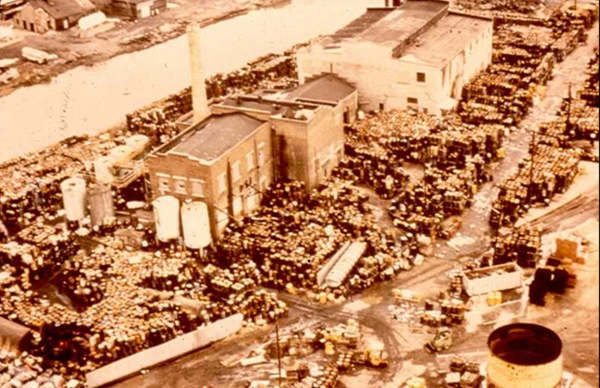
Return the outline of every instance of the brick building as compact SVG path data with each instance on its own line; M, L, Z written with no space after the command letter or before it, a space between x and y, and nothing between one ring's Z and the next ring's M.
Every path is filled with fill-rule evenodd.
M219 115L212 115L182 133L147 156L145 162L150 179L150 184L153 196L171 195L181 199L191 199L205 202L208 206L210 222L213 238L219 237L230 218L240 218L252 212L260 203L261 192L271 184L273 175L271 139L269 123L238 112Z

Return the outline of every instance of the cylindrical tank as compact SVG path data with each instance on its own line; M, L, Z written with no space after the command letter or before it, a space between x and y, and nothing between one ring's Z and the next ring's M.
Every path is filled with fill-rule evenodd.
M165 242L178 238L180 230L180 211L179 200L175 197L166 195L157 198L152 202L153 206L157 237L160 241Z
M114 210L112 193L110 184L101 183L91 184L88 190L90 212L92 225L99 225L103 224L104 220L109 217L114 217Z
M487 365L488 387L505 388L553 388L561 386L562 372L562 341L555 332L543 326L529 323L515 323L500 327L492 332L488 339L489 352Z
M97 182L109 184L113 182L114 177L111 171L111 168L113 164L112 158L108 156L101 156L94 160L94 164L95 177Z
M63 197L63 202L67 220L70 221L79 221L85 217L86 195L86 183L83 178L75 177L71 177L62 181L60 186Z
M144 151L148 145L149 145L150 141L149 137L141 134L137 134L129 137L125 140L125 144L130 147L134 155L138 155Z
M183 229L183 236L186 247L193 249L198 249L207 247L211 242L211 237L208 210L206 203L197 201L198 202L187 202L181 205L181 217Z

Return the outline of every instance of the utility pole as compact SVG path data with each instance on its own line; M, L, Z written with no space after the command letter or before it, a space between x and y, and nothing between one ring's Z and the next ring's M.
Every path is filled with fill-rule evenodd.
M278 369L278 384L279 388L281 388L281 363L280 346L279 337L278 322L276 321L275 320L276 338L277 349Z
M533 177L534 163L534 159L536 148L536 135L537 131L532 131L532 143L530 147L531 158L529 175L529 179L528 196L530 200L532 195Z
M572 127L571 122L571 117L572 97L572 83L569 82L568 85L567 111L566 124L566 128L567 132L571 137L571 131Z

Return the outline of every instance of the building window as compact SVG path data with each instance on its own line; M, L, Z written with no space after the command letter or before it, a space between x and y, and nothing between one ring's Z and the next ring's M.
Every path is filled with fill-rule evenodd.
M426 77L425 73L421 72L417 72L417 82L421 82L422 83L426 82Z
M418 100L417 98L409 97L407 99L407 103L410 104L418 104Z
M258 155L258 163L259 167L263 166L265 163L266 162L265 157L265 153L264 148L265 150L265 145L262 141L261 143L259 143L257 147Z
M191 183L191 190L192 196L197 197L204 197L204 181L196 179L190 179Z
M170 191L170 177L167 175L161 174L157 174L158 182L158 188L161 193L167 192Z
M237 182L240 178L241 177L240 172L240 162L238 161L236 161L231 164L231 172L232 182Z
M225 192L226 190L227 185L226 184L226 175L225 173L221 173L218 177L218 193L221 194Z
M379 103L379 110L382 111L384 110L384 103Z
M68 29L69 28L69 24L68 19L64 19L63 22L63 27L64 29Z
M254 153L255 152L251 151L250 152L246 154L246 161L247 171L249 171L253 170L255 166L254 163Z
M187 187L186 183L187 179L182 177L176 177L174 180L175 187L174 191L179 194L187 195Z

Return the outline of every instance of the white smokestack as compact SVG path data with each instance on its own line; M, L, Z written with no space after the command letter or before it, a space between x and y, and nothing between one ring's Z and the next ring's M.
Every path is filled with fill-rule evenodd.
M194 24L188 27L187 33L189 42L191 75L191 86L193 113L194 122L200 122L210 115L210 111L208 106L206 92L205 79L202 56L202 30L198 25Z

